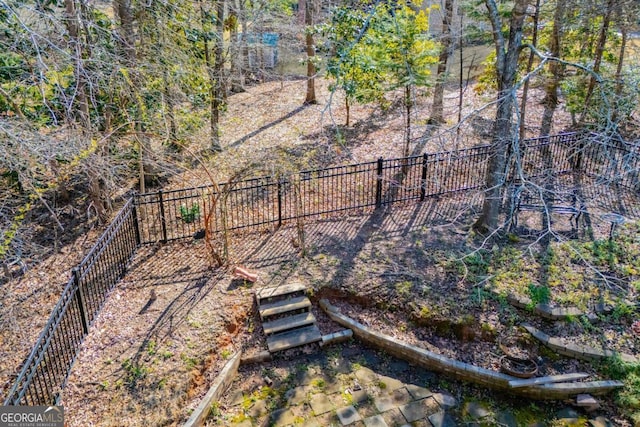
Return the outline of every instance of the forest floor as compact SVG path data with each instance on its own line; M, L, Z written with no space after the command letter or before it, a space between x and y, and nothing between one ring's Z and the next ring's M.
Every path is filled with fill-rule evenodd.
M275 285L294 279L307 283L320 295L327 296L347 314L379 330L467 362L495 370L498 357L497 338L513 332L522 321L533 323L550 334L587 343L596 342L629 354L640 355L640 338L632 320L638 314L629 302L637 298L640 267L633 259L620 264L630 269L626 282L606 281L599 287L589 266L603 262L609 275L618 271L608 265L606 249L592 242L606 242L609 223L596 222L594 239L561 238L572 234L567 218L558 218L558 239L545 248L535 232L514 235L501 242L489 244L468 231L482 200L478 193L460 198L434 199L415 206L398 207L374 214L306 223L307 256L300 257L293 226L233 236L232 264L242 264L260 273L260 285ZM138 252L127 275L113 291L87 337L73 369L62 399L70 425L175 425L184 421L228 358L239 347L249 352L264 348L264 341L254 309L250 288L234 279L227 270L211 268L205 246L196 241L142 248ZM185 156L191 160L174 168L184 171L169 178L167 187L180 188L209 182L208 172L216 180L227 179L239 170L250 176L401 156L405 128L401 105L393 104L387 111L370 105L351 108L351 126L345 127L341 95L328 92L326 82L318 80L319 104L301 107L305 81L268 82L231 97L222 128L224 152L211 157L207 154L206 134L196 138ZM0 348L0 391L4 394L35 341L69 276L69 272L99 235L95 229L24 275L2 286ZM452 128L458 114L447 116L448 131L436 131L426 126L431 97L420 93L411 148L414 154L489 143L493 110L489 101L469 90L465 98L463 117L482 108L482 117L464 122L457 143ZM512 308L488 288L503 292L507 285L511 291L528 297L546 275L555 279L549 301L592 310L598 288L605 293L612 310L599 316L596 324L573 319L551 324L536 318L530 311ZM543 373L583 371L600 378L603 372L588 364L552 355L532 344L543 361ZM603 401L603 413L619 425L630 425L611 396ZM627 225L619 245L638 251L640 230L632 223ZM539 92L534 91L529 111L533 124L539 116ZM541 225L536 215L521 218L523 230L534 230ZM560 113L554 132L565 130L570 122L568 115ZM445 98L450 112L458 100L453 89ZM322 333L333 332L334 325L324 319L321 323ZM590 261L583 265L570 256L577 251ZM542 253L555 253L555 260L544 259Z

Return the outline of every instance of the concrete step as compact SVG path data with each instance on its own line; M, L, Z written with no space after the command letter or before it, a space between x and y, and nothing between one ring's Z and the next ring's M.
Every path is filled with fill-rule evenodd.
M316 324L302 328L284 332L272 335L267 338L267 342L268 348L271 353L288 349L323 340L322 339L322 335Z
M261 305L259 308L260 315L263 320L267 317L286 313L304 309L308 310L311 305L310 301L307 297L303 296Z
M307 312L299 314L281 318L268 322L263 323L263 328L265 335L268 335L316 323L316 318L311 312Z
M256 297L258 304L262 304L265 300L299 292L306 290L307 286L303 284L298 282L294 282L289 284L272 287L263 288L256 291Z

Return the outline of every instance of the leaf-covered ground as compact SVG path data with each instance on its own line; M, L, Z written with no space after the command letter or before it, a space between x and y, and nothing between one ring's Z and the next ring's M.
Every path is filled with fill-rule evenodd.
M268 229L233 236L232 264L241 263L260 272L261 285L278 284L295 277L317 289L335 289L334 297L364 321L387 330L397 324L394 335L429 343L443 352L493 368L496 337L528 319L546 331L586 342L594 339L638 356L640 345L633 325L638 313L628 302L637 296L637 227L630 223L613 245L607 241L608 223L594 223L595 239L567 239L571 232L567 218L557 220L560 240L543 249L535 232L489 242L470 234L469 226L479 211L481 194L459 199L431 199L422 204L394 208L382 213L306 223L308 257L300 258L293 224L278 231ZM184 421L229 355L238 347L252 352L265 346L247 289L224 270L211 270L204 244L188 243L141 249L129 273L109 298L79 355L63 397L71 425L174 425ZM269 82L230 98L222 129L224 152L212 157L207 150L206 131L201 131L173 167L181 173L170 178L169 187L176 188L206 184L209 179L201 166L205 164L214 179L225 180L241 169L246 176L400 156L404 121L398 103L386 111L374 106L352 107L352 127L344 127L344 110L340 94L330 94L320 79L318 105L301 107L305 81ZM34 343L70 272L98 233L69 246L22 277L2 286L2 331L0 335L2 395ZM550 325L536 319L526 310L515 309L490 292L489 286L544 300L541 284L547 285L550 302L590 308L601 294L611 309L594 324L577 319ZM436 151L488 142L489 119L475 118L464 123L457 145L452 131L435 132L426 126L431 97L424 93L417 98L413 152ZM550 370L583 369L600 376L607 372L548 355ZM481 97L468 92L463 116L486 104ZM605 401L606 414L624 424L624 417L613 399ZM524 229L539 229L539 218L534 214L521 220ZM638 392L623 395L627 406L637 405ZM453 90L446 97L448 108L458 103ZM532 100L532 124L540 107ZM566 115L559 115L557 131L566 123ZM446 119L453 125L458 113L451 113ZM598 272L604 272L608 280L597 282ZM331 324L325 321L322 332L330 332ZM490 118L493 110L488 106L482 113ZM418 325L432 323L441 329Z

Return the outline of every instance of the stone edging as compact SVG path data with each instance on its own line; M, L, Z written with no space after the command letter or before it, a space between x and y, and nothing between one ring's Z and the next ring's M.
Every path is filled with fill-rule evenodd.
M240 364L242 351L238 351L225 365L220 373L217 377L207 393L190 417L183 427L197 427L202 426L209 415L211 406L215 401L219 400L230 384L236 375Z
M598 361L614 357L619 357L622 361L630 363L635 363L639 361L635 356L623 353L618 353L611 350L601 349L570 343L564 343L560 338L552 337L532 326L528 324L524 323L520 325L527 330L530 334L546 346L559 354L582 360L591 361Z
M511 388L508 382L518 378L458 361L406 343L371 329L342 314L339 309L331 305L326 299L322 299L319 304L332 320L347 328L352 329L355 336L367 343L376 346L393 355L428 369L448 374L465 381L476 383L494 389L507 390L511 393L525 396L536 399L555 400L568 398L582 393L599 394L604 394L616 388L622 387L624 383L617 381L599 381L546 384L520 388Z
M561 320L570 317L575 317L587 314L575 307L558 307L548 304L539 303L533 306L533 312L546 319L553 320ZM530 308L532 303L531 299L527 297L519 297L513 294L509 293L506 297L507 302L512 305L519 308L524 309ZM498 296L503 296L498 291L488 286L484 289L486 289Z

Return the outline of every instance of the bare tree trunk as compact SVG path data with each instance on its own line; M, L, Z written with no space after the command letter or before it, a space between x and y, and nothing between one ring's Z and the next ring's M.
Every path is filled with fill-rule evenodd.
M445 0L445 5L442 24L441 50L439 56L439 60L436 75L436 82L434 88L434 94L431 115L429 123L438 125L445 122L444 118L443 105L444 88L446 83L446 74L448 62L452 52L453 42L451 34L452 19L453 13L453 0Z
M65 0L65 17L64 19L69 36L69 49L74 60L74 76L76 81L77 93L78 114L81 125L86 129L89 127L89 107L86 89L87 85L86 79L83 68L83 50L79 35L79 29L77 12L75 0Z
M408 157L410 152L411 132L411 114L412 108L411 89L411 85L405 85L405 107L406 111L405 136L405 145L403 153L403 157Z
M525 138L526 126L526 110L528 99L529 84L531 80L527 79L524 83L521 103L520 112L520 123L519 136L522 141ZM538 24L539 18L540 0L536 0L535 11L533 22L532 46L537 46L538 34ZM526 73L530 73L532 69L535 56L534 52L531 50L527 64Z
M313 61L315 54L315 49L313 37L311 31L313 23L313 16L312 12L313 4L313 0L305 0L305 20L307 64L307 89L304 104L316 104L317 102L315 91L315 76L316 70Z
M218 127L219 119L219 113L218 109L219 103L216 97L217 96L216 85L218 84L214 70L214 65L211 56L209 45L209 36L205 36L203 45L205 64L209 79L209 89L210 121L211 143L210 149L215 152L221 151L221 148L219 140L219 131ZM209 33L206 28L206 21L207 19L202 0L199 3L201 18L202 32L205 34Z
M620 112L619 111L620 100L621 100L623 93L624 84L622 76L622 71L624 62L625 52L628 40L628 32L626 22L625 24L624 19L621 15L621 44L619 53L619 57L616 70L616 85L615 89L616 103L612 116L612 120L614 123L618 120ZM620 14L622 15L622 10Z
M463 63L464 63L463 52L463 38L462 34L463 26L463 16L461 12L460 17L460 26L459 49L459 57L460 61L459 68L459 85L458 108L458 114L456 132L456 137L455 148L457 151L460 141L460 136L461 128L460 124L462 120L463 94L464 96L463 75L464 68Z
M168 127L168 138L170 146L174 151L179 151L181 147L177 143L177 127L175 117L175 109L173 97L171 90L170 80L169 80L167 67L164 64L162 72L163 76L163 93L164 101L167 113Z
M548 136L551 132L553 119L558 102L558 91L562 69L562 65L556 61L549 61L549 70L551 75L546 82L545 87L545 97L543 101L544 108L539 135L542 136ZM565 0L557 0L551 35L550 48L550 55L556 58L560 58L560 43L563 15L564 17Z
M350 124L350 104L349 99L345 94L345 103L346 117L345 126L347 126L347 128Z
M606 7L606 11L603 17L603 21L596 48L594 59L593 72L597 74L600 70L605 46L607 39L607 35L609 28L611 17L616 0L609 0ZM590 77L584 104L584 108L580 117L579 122L584 123L587 111L588 111L595 87L596 81L596 76L592 74Z
M220 120L220 113L226 96L225 89L223 44L224 42L224 14L225 0L217 0L216 5L216 32L214 70L213 68L214 78L213 97L211 109L212 117L212 145L211 149L214 151L221 151L220 138L220 130L219 126Z
M514 89L518 60L523 34L523 27L528 0L516 0L511 14L508 46L502 34L502 20L495 0L485 0L493 30L494 41L496 46L496 69L498 77L498 101L496 117L493 132L492 152L489 161L487 172L485 196L481 215L474 224L473 228L483 234L497 229L498 217L500 209L502 194L502 189L505 181L507 154L514 138L512 116L516 96Z
M133 14L131 8L131 0L115 0L115 12L119 19L120 23L120 43L123 49L124 57L128 67L132 67L135 63L135 45L133 21Z
M241 12L239 11L242 0L235 0L235 4L236 12L230 17L234 17L230 35L231 39L230 48L230 66L231 88L231 92L236 93L245 92L244 83L244 76L242 70L242 42L239 38L238 27L238 16Z

